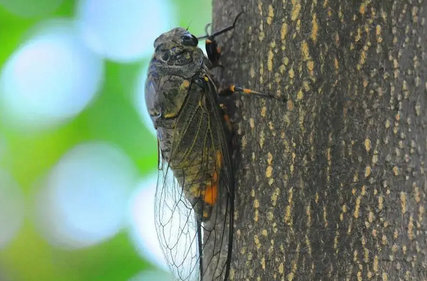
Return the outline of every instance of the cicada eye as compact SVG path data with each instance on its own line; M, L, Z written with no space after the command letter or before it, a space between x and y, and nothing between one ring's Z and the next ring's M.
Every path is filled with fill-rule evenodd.
M182 41L182 44L188 46L197 46L198 44L198 39L193 35L187 32L181 37Z

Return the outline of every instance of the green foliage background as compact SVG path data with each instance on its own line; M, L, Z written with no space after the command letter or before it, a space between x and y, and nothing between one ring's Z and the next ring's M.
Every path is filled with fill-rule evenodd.
M26 208L31 209L31 194L34 183L56 163L66 151L77 144L89 140L105 140L119 146L131 159L142 177L154 172L157 164L157 151L155 137L151 135L141 121L132 103L131 96L137 75L141 67L146 67L148 60L125 64L106 62L105 82L97 99L76 118L55 130L34 134L19 132L7 127L0 119L0 133L6 140L8 149L0 159L0 168L11 173L23 190L27 199ZM31 220L31 215L27 214L24 224L17 235L7 247L0 251L0 281L3 275L12 281L67 280L128 280L140 272L146 270L153 269L153 265L145 261L138 255L125 230L108 241L85 249L72 251L61 250L50 246L37 232ZM76 1L66 0L51 14L37 17L23 18L10 13L0 5L0 69L12 53L25 41L27 32L36 24L50 18L73 18ZM179 26L187 27L191 21L190 30L193 34L204 34L204 27L211 19L211 2L207 1L174 0L170 2L176 10Z

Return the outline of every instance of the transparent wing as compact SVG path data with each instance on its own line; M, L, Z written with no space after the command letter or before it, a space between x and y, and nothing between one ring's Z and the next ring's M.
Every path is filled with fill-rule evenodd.
M172 272L178 280L224 280L228 274L230 259L232 235L232 217L233 191L234 187L228 142L224 129L221 112L210 84L200 86L195 84L190 87L189 97L177 121L177 130L174 134L169 161L165 161L161 155L155 203L156 227L160 243L165 257ZM217 163L220 157L220 165L217 165L217 179L215 183L218 189L217 199L210 210L210 215L208 219L202 219L200 211L195 211L196 207L207 206L202 197L189 199L187 190L182 187L182 178L186 179L186 184L196 187L205 192L206 185L215 184L204 179L204 175L209 173L213 163ZM176 175L170 165L174 162L174 166L188 167L188 172L179 171Z
M197 223L196 216L190 202L186 198L183 191L168 165L164 160L159 171L158 180L157 184L155 206L155 220L158 237L165 257L174 276L181 280L199 280L199 270L198 265L199 257L198 248Z

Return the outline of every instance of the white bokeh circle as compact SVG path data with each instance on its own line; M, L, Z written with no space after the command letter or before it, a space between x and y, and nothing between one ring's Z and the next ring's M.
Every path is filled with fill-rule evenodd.
M157 175L152 175L141 181L131 198L129 206L130 229L129 231L131 239L133 242L140 255L146 258L158 266L167 271L168 267L159 244L154 222L154 203L157 179Z
M175 275L186 276L192 280L191 278L196 278L198 273L195 269L189 266L195 265L185 260L187 256L195 257L198 253L196 244L188 244L186 239L181 239L174 250L174 262L181 265L179 269L173 266L169 266L164 258L155 227L155 216L154 207L156 198L155 197L157 181L157 176L154 175L141 181L130 202L130 236L139 253L163 269ZM171 218L161 231L170 234L163 243L176 243L176 238L183 234L179 231L185 228L186 234L192 237L197 237L196 228L187 228L188 224L196 226L195 216L184 216L179 214L179 204L182 208L186 203L182 202L183 205L175 201L164 202L164 206L178 206L173 210L166 208L157 211L165 218ZM167 181L173 180L173 173L168 173ZM175 200L171 197L165 197L161 200ZM157 188L165 188L162 185Z
M81 248L99 243L113 236L124 227L128 202L131 192L136 183L136 170L129 158L118 148L108 143L95 141L78 145L66 153L52 169L43 182L43 186L36 195L35 213L36 226L49 243L57 247L70 249Z
M70 119L79 113L93 100L103 81L104 67L102 59L86 48L76 33L76 29L73 21L65 20L52 20L40 25L35 35L14 52L5 64L0 77L0 115L13 128L23 128L29 130L36 130L54 127Z
M131 62L139 59L153 52L153 42L160 34L168 30L175 23L174 14L171 10L172 3L168 0L148 0L144 1L138 0L81 0L77 7L76 17L79 23L80 33L89 48L101 55L111 60L121 62Z

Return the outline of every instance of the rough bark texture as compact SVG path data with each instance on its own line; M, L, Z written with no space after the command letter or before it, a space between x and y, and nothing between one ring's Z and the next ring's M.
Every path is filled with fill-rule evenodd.
M237 133L238 161L233 256L230 280L427 280L426 158L427 51L427 2L406 0L363 1L237 0L214 0L214 29L228 26L242 9L246 12L239 20L235 30L218 38L223 54L221 61L225 68L217 74L223 87L234 83L271 94L286 101L238 96L234 116Z

